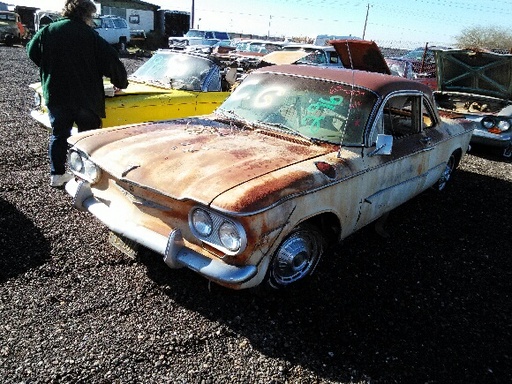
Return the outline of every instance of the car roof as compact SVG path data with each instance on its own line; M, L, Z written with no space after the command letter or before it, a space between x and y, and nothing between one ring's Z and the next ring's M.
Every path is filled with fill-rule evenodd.
M269 72L322 79L349 84L352 84L369 89L383 97L390 93L403 90L420 91L432 98L432 92L429 87L419 82L395 76L380 73L348 69L344 68L335 68L311 66L303 65L304 66L292 65L278 65L261 68L255 71L255 73Z

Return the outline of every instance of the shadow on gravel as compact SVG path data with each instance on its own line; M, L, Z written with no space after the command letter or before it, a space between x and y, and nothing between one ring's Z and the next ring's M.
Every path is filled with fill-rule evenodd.
M45 238L34 225L32 221L28 219L16 209L13 205L1 198L0 199L0 260L0 283L25 272L44 263L49 259L50 247ZM29 247L22 245L25 243L24 239L31 239L26 244L30 245Z
M316 373L318 379L340 382L362 381L376 383L478 382L493 383L509 382L512 364L510 351L511 329L510 325L512 281L511 242L509 223L512 212L510 201L511 183L459 170L448 190L441 192L428 191L392 212L387 223L388 239L380 238L370 225L348 238L325 255L311 281L291 291L274 292L270 295L259 295L249 291L231 291L212 284L210 290L202 278L187 270L171 271L153 255L142 255L142 262L147 266L148 274L168 297L181 305L223 325L225 336L242 336L248 339L251 347L262 354L283 360L283 374L299 365ZM484 185L489 191L489 199L475 201L474 195L482 196L481 189Z

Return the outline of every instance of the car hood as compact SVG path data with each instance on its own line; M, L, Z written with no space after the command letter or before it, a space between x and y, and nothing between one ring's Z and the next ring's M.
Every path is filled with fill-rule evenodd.
M294 51L285 51L275 51L268 54L262 57L262 63L270 65L293 64L301 59L309 55L311 53L304 51L300 50Z
M379 48L376 43L372 41L351 39L343 39L341 40L330 40L329 44L333 45L341 60L344 67L349 69L353 69L388 74L392 74Z
M179 90L175 90L168 88L159 87L145 83L141 83L130 81L128 87L125 89L118 90L116 91L114 87L107 79L104 83L105 95L108 97L113 97L131 95L156 94L168 94L172 93L181 94L185 92L189 93L191 91ZM43 93L42 87L40 82L29 84L30 88L37 92L41 94Z
M180 90L173 90L169 88L161 87L145 83L140 82L130 81L128 87L125 89L118 90L114 92L114 87L111 83L106 81L104 84L105 92L106 96L118 96L138 94L166 94L171 93L176 91L180 93Z
M512 54L499 54L487 51L482 51L470 49L436 50L435 53L437 69L437 74L438 90L442 92L455 92L468 93L494 97L508 100L512 99Z
M298 137L266 133L256 130L242 130L214 121L212 117L202 117L103 129L99 132L85 132L69 137L68 142L91 156L92 160L108 173L119 179L179 200L192 199L207 205L222 193L254 179L299 162L335 151L336 147L329 145L314 145ZM282 184L284 180L275 180L274 184Z

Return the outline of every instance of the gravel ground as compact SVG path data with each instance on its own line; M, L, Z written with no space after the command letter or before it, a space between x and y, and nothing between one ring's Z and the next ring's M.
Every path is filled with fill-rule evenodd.
M72 208L67 193L48 187L47 133L28 116L34 99L28 84L38 81L38 69L27 59L23 47L0 47L0 376L3 383L396 383L503 383L512 381L512 317L511 310L512 274L510 225L512 214L512 163L496 152L477 147L465 157L451 184L441 195L428 191L392 212L386 225L391 237L382 239L369 226L339 244L322 261L311 282L294 290L263 297L247 291L231 291L211 284L188 270L170 270L153 253L143 253L137 263L107 244L108 232L90 216ZM124 58L130 74L141 63L141 59Z

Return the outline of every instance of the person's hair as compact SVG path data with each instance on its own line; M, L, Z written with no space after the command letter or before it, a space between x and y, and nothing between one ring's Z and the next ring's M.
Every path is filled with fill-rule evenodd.
M66 0L62 13L62 16L66 17L71 18L79 19L85 21L91 18L97 10L96 5L90 0Z

